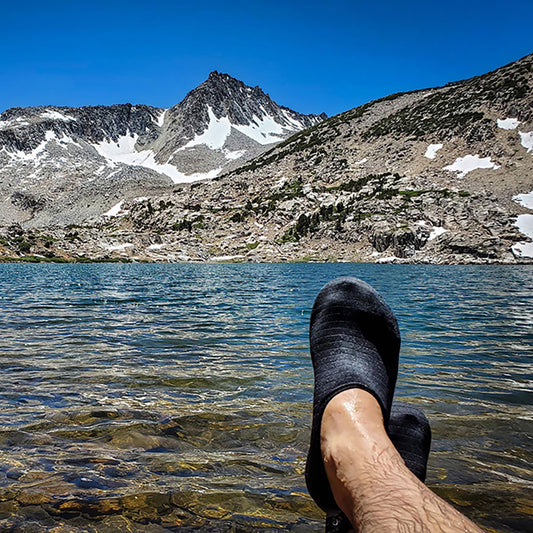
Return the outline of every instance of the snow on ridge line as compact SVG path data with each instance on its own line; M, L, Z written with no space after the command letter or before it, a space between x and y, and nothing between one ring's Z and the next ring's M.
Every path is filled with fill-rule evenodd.
M43 118L55 120L59 120L67 122L76 121L76 118L64 114L54 110L49 110L49 109L45 111L39 115Z
M478 169L497 169L501 167L495 163L491 161L491 157L481 158L477 155L468 155L456 159L454 163L443 168L443 170L448 170L454 172L458 172L458 177L462 178L471 171Z
M160 127L162 127L163 126L165 117L167 113L168 109L164 109L162 113L159 116L156 121L156 124Z
M517 118L506 118L504 119L497 119L497 126L502 129L509 130L513 130L517 128L520 123Z
M430 144L427 148L425 153L424 156L429 159L435 159L438 151L439 150L443 147L443 143L438 143L436 144Z

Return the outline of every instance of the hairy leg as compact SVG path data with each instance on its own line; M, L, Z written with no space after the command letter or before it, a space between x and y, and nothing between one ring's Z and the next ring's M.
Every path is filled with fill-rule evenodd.
M326 405L321 426L321 450L327 475L335 500L359 533L391 531L431 533L482 532L478 527L420 482L408 469L387 435L384 427L381 409L373 395L361 389L349 389L338 394Z

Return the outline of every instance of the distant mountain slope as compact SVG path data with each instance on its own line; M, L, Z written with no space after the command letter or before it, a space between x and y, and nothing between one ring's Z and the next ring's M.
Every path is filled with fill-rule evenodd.
M149 193L147 198L130 199L120 190L111 193L115 205L105 216L95 217L76 229L41 229L29 233L12 226L0 242L0 254L35 254L79 260L100 259L171 261L288 261L292 260L445 263L516 263L533 261L533 128L533 54L493 72L437 88L392 95L319 122L274 146L239 168L229 170L211 180L177 185L170 191ZM201 96L210 102L204 114L193 112L195 98L166 113L160 134L143 145L166 160L171 154L178 159L189 150L198 150L200 140L226 155L242 148L234 143L245 130L265 141L276 132L259 128L267 115L289 128L289 116L282 110L275 116L261 99L239 119L239 108L223 107L214 96ZM218 93L214 79L199 92ZM198 126L190 119L170 119L171 115L184 116L200 116ZM27 197L13 196L11 201L33 205ZM263 121L250 120L264 109ZM233 83L227 90L242 92Z
M106 212L116 194L131 198L170 187L175 183L211 178L262 152L295 132L318 123L326 116L303 115L275 103L258 87L252 88L226 74L215 72L209 75L208 80L188 94L182 102L168 110L148 106L131 104L77 108L57 107L13 108L0 114L0 224L13 221L28 222L34 225L77 223Z

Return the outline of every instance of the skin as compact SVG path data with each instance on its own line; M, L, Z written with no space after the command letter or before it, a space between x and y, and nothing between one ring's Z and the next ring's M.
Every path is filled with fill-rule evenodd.
M422 533L483 533L478 527L434 493L414 476L405 465L386 433L380 406L372 394L360 389L350 389L335 396L325 408L321 426L321 450L330 485L337 504L349 519L358 533L389 532Z

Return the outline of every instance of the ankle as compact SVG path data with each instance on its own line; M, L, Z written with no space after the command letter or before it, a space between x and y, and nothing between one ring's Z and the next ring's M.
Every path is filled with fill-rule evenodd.
M381 408L374 396L365 390L357 388L353 388L342 392L333 397L327 405L324 411L321 428L321 442L326 443L343 439L350 436L350 440L364 438L386 436Z

